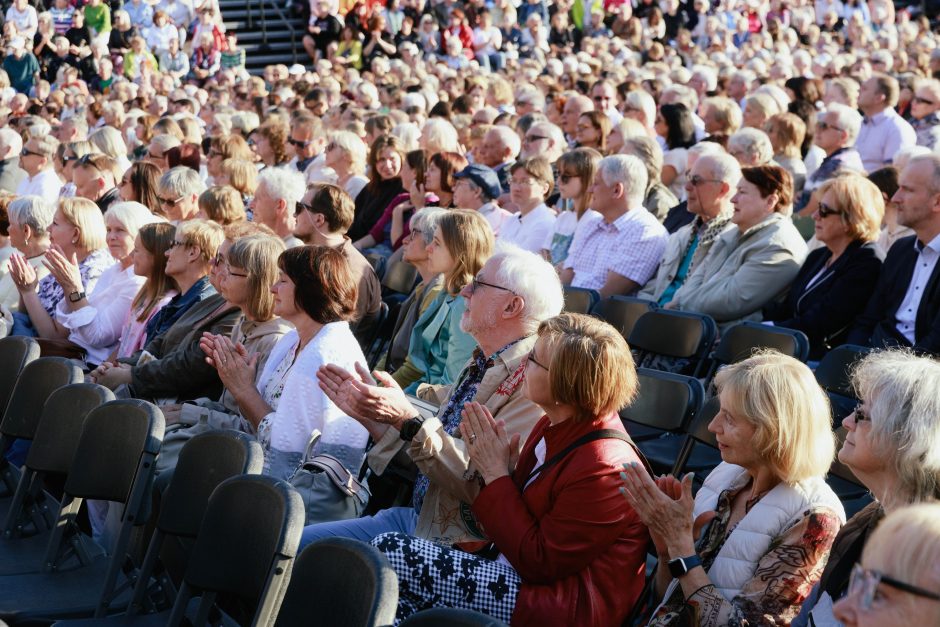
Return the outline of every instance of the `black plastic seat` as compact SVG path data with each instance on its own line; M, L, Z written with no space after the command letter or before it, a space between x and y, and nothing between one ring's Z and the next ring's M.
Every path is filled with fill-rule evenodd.
M823 357L816 369L815 374L817 381L826 392L829 398L832 409L834 426L838 428L842 420L852 412L859 402L851 383L851 371L855 364L873 350L869 348L855 345L842 345L832 349Z
M568 286L564 286L563 290L564 300L563 312L574 313L588 314L600 300L600 294L596 290L583 288L579 288Z
M635 443L659 436L666 432L681 432L701 408L704 397L704 388L697 379L680 375L638 367L637 372L639 386L637 397L630 405L620 410L620 415L625 427Z
M721 462L714 434L708 431L707 427L718 411L720 407L717 397L712 397L705 402L701 409L686 426L683 434L668 434L656 439L644 441L638 445L647 458L656 473L671 473L678 477L692 469L701 478Z
M801 331L780 327L766 325L749 321L736 324L724 332L712 356L712 363L705 382L710 383L718 369L723 366L741 361L751 356L756 350L771 349L804 362L809 354L809 342L807 336Z
M417 268L411 264L401 260L391 262L387 265L385 273L381 281L383 288L399 294L408 295L414 288L418 279L418 275Z
M595 306L591 313L607 322L619 331L624 338L628 339L638 319L647 312L658 307L654 301L633 297L614 295L600 300Z
M0 411L4 413L18 379L24 367L40 357L40 348L38 342L32 338L19 336L11 336L0 339ZM0 422L4 414L0 413Z
M276 621L277 627L303 627L310 624L312 616L316 616L316 621L325 625L341 625L345 627L378 627L394 623L398 599L398 580L386 557L374 547L359 541L346 538L329 538L314 542L305 548L295 562L289 586Z
M705 360L717 334L717 325L711 317L703 314L663 309L656 309L645 313L637 320L627 342L637 354L637 361L641 363L647 358L656 356L689 361L688 369L689 373L695 375L704 369Z
M409 617L400 623L400 627L440 627L444 626L451 627L508 627L505 623L484 614L468 610L451 608L434 608L419 612Z
M65 485L64 494L54 530L50 537L40 573L0 576L0 619L15 623L37 618L100 612L112 607L123 596L126 605L129 590L117 584L128 558L132 528L143 523L148 510L155 458L160 448L164 432L163 414L156 406L141 400L114 400L93 409L86 417ZM123 507L120 529L110 550L111 558L90 559L84 545L89 541L78 528L76 519L84 498L112 502L112 507ZM63 566L73 553L78 555L81 565L64 571Z

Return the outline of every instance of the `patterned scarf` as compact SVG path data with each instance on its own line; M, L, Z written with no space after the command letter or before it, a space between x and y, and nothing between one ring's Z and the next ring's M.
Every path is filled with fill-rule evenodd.
M705 225L704 232L701 233L698 239L698 249L705 250L710 247L722 232L731 219L731 213L724 213L718 215ZM692 228L693 233L698 233L704 223L700 216L696 216ZM683 257L688 254L689 250L696 238L692 236L686 246ZM691 273L695 260L694 256L690 263L688 273ZM700 258L704 258L704 254Z

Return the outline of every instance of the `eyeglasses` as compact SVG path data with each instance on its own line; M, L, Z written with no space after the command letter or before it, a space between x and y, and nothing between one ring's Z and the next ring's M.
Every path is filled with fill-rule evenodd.
M817 127L821 130L827 130L827 129L839 131L843 131L844 129L831 124L823 120L817 121Z
M510 178L510 185L525 186L530 186L536 183L534 179L520 179Z
M613 97L609 96L598 95L593 97L594 102L598 102L609 101L613 99L611 98Z
M305 210L312 212L315 212L314 207L310 204L304 203L298 200L295 205L295 217L298 216Z
M184 242L177 240L174 239L170 246L170 248L183 247L189 246L188 242Z
M226 261L222 263L221 269L227 276L234 277L247 278L249 275L246 273L239 273L231 271L231 267L230 262Z
M35 152L36 151L31 151L24 147L21 152L21 157L30 156L28 155L41 156L45 156L41 153Z
M698 175L692 175L688 177L688 181L693 187L697 187L702 185L706 183L720 183L724 181L717 179L709 179L702 177Z
M514 294L516 293L508 288L480 280L475 276L471 281L469 287L470 295L474 294L480 286L484 286L492 288L509 292Z
M550 369L541 363L535 358L534 350L530 351L527 357L527 361L532 363L546 371Z
M164 159L164 155L155 155L149 152L148 151L147 156L148 158L156 160L162 160Z
M63 163L68 163L72 161L76 161L80 158L76 155L72 155L70 156L64 156L62 159Z
M210 264L216 267L220 267L224 260L224 258L221 252L217 252L210 260Z
M531 143L542 140L546 140L551 139L546 136L534 135L526 135L524 139L525 143Z
M932 105L930 106L937 104L933 101L919 96L915 96L913 99L913 102L928 105Z
M159 201L161 205L165 205L174 206L176 205L186 198L186 196L182 196L176 199L169 199L158 197L158 201Z
M842 212L822 202L818 203L817 213L820 219L822 219L834 215L842 215Z
M209 151L208 156L210 158L223 156L223 153L222 153L218 151Z
M854 419L856 423L863 422L871 422L871 416L863 409L861 403L855 407L854 412Z
M298 140L292 138L288 138L287 142L292 145L299 148L306 148L311 144L313 140L304 141Z
M876 591L879 584L884 584L913 595L934 600L940 600L940 594L898 580L888 576L876 570L863 568L857 563L851 572L848 590L848 594L857 597L859 610L869 611L874 600Z

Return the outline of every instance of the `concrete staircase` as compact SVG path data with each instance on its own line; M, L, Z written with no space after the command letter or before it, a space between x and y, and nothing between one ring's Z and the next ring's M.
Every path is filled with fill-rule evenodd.
M250 74L260 75L266 65L282 63L289 66L294 63L301 63L309 66L310 60L302 46L302 37L306 30L306 21L285 6L285 0L220 0L220 7L226 29L237 32L239 47L246 50L246 68Z

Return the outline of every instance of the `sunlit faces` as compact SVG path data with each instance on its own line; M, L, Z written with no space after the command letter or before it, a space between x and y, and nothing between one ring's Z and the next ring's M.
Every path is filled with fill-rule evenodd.
M399 152L393 148L387 148L380 151L375 164L376 170L381 178L386 180L398 177L401 169L402 161L401 156Z
M295 294L296 286L289 276L280 270L278 278L272 288L272 292L274 296L274 315L283 318L288 319L297 315L300 311L297 306L295 300Z
M48 229L50 240L51 243L64 248L70 249L77 241L79 230L65 218L61 211L57 210L54 215L52 223Z
M743 178L738 183L736 194L731 198L734 209L732 216L732 222L736 224L741 231L745 230L759 224L771 214L776 203L776 194L771 194L762 199L760 189L752 183Z
M134 273L137 276L149 277L153 269L155 261L154 255L147 250L142 241L139 235L134 240L134 245L132 253Z
M743 416L734 415L730 410L731 399L728 392L724 391L720 395L720 410L708 425L708 430L715 434L722 460L728 463L734 464L747 468L755 467L763 463L758 452L754 450L753 439L756 432L755 426Z
M128 231L125 225L113 216L105 216L106 236L106 243L113 258L119 261L126 259L133 251L135 239Z
M551 386L550 367L553 342L544 337L539 337L525 362L524 396L540 407L550 407L554 405L555 400L551 393Z
M444 242L442 232L439 227L435 232L431 243L426 248L429 270L435 273L441 273L445 275L455 267L456 262Z

